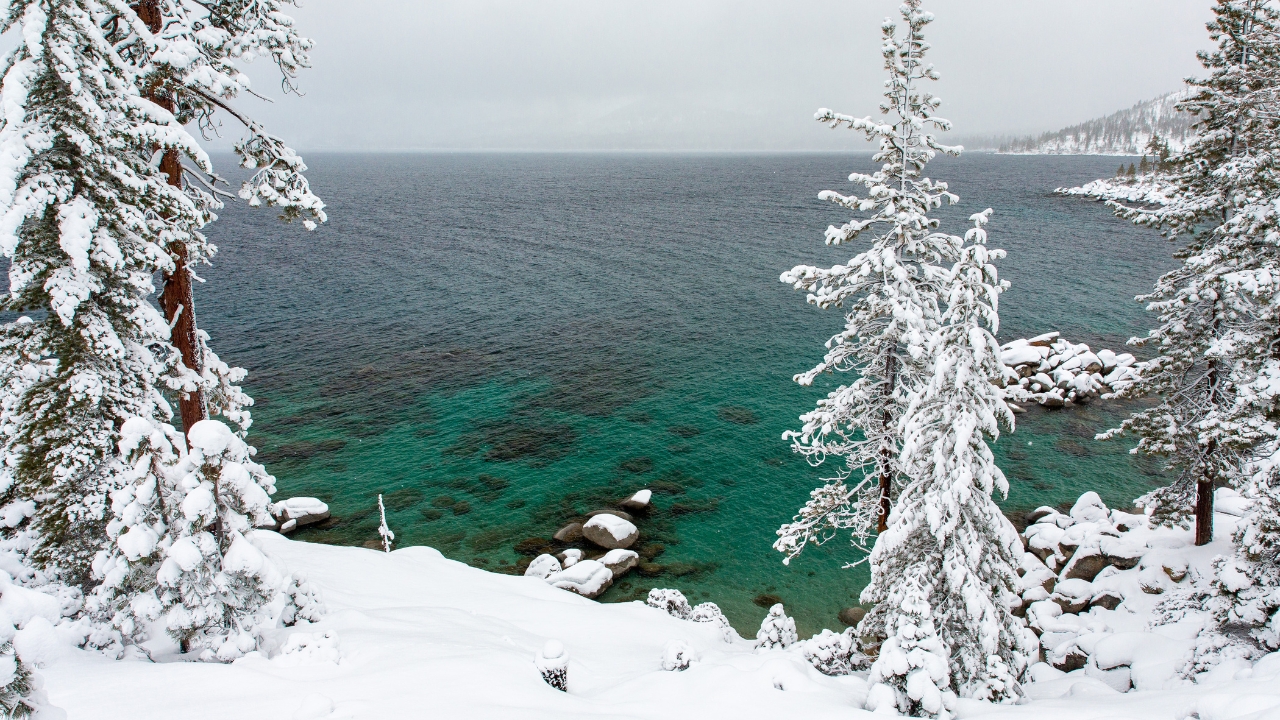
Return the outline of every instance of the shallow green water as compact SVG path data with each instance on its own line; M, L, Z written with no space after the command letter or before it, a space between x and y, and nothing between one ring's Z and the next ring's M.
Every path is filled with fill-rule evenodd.
M423 156L313 157L312 181L330 204L331 223L311 236L280 228L266 215L231 209L213 234L223 251L199 297L200 318L223 357L251 369L248 388L259 400L252 437L284 495L315 495L332 505L332 526L300 532L301 539L357 545L377 539L376 495L383 493L399 544L430 544L451 557L496 571L516 564L520 540L549 537L565 521L646 486L655 489L656 512L640 522L643 544L661 543L658 577L629 576L606 594L606 601L642 597L650 587L678 587L695 600L714 599L743 633L753 633L773 596L783 599L804 634L837 625L836 611L855 602L866 571L838 569L855 557L839 539L784 566L769 545L823 473L792 454L780 437L825 389L796 387L790 377L821 357L821 343L842 324L839 315L809 308L776 277L794 263L836 263L857 251L823 247L822 228L846 218L814 196L869 164L867 156ZM1169 265L1170 249L1158 237L1114 221L1102 206L1051 196L1049 190L1109 172L1109 159L971 157L934 166L965 202L946 217L958 232L965 215L993 206L992 244L1010 250L1001 273L1015 285L1002 304L1005 339L1058 329L1071 339L1114 348L1143 327L1143 312L1131 299ZM1031 411L995 450L1013 485L1007 509L1068 502L1094 488L1111 504L1123 504L1152 486L1153 464L1130 458L1125 443L1097 443L1090 438L1123 416L1123 408L1102 404L1061 412Z

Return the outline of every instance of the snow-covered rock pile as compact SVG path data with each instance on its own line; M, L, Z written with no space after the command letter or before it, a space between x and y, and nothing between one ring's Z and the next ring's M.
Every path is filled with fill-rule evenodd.
M1001 346L1001 359L1006 367L1006 375L998 384L1007 389L1009 400L1039 403L1047 407L1060 407L1121 391L1138 380L1145 365L1129 353L1118 353L1105 349L1093 352L1087 344L1075 344L1059 338L1059 332L1051 332L1029 339L1018 339Z
M575 521L567 524L554 534L553 541L564 544L589 543L589 548L569 547L554 555L549 552L540 554L533 559L525 570L523 575L544 579L548 584L593 599L605 592L615 580L639 565L639 553L628 549L639 538L639 530L631 513L646 514L651 506L652 491L645 489L637 492L617 504L617 509L612 508L591 512L585 522Z
M1156 607L1166 594L1211 579L1213 557L1231 553L1229 538L1235 521L1247 508L1247 502L1232 490L1219 489L1216 496L1219 512L1215 518L1219 541L1197 548L1188 529L1151 527L1146 516L1108 509L1095 492L1085 493L1067 514L1045 507L1030 514L1031 523L1023 533L1027 550L1021 566L1022 614L1039 637L1044 663L1033 668L1033 680L1046 682L1079 675L1094 679L1117 691L1158 690L1199 679L1191 660L1205 617L1187 617L1161 626Z

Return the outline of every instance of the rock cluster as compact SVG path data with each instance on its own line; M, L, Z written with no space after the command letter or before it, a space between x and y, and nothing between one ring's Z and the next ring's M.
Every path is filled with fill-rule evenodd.
M1052 332L1029 339L1018 339L1001 346L1001 359L1006 368L1006 374L997 384L1007 389L1009 401L1037 402L1045 407L1061 407L1121 391L1138 380L1146 366L1132 355L1104 349L1094 353L1087 344L1075 344L1059 338L1059 332Z
M1158 689L1181 669L1195 641L1175 639L1147 628L1141 631L1116 631L1110 623L1125 627L1135 612L1143 612L1156 600L1150 596L1165 593L1192 581L1187 563L1189 539L1185 530L1151 527L1146 516L1108 509L1095 492L1084 493L1067 513L1043 506L1028 515L1029 524L1023 534L1026 550L1019 570L1022 605L1014 612L1025 616L1029 628L1038 636L1042 660L1060 672L1080 670L1121 692L1136 689ZM1243 515L1248 502L1229 489L1219 489L1215 498L1224 514Z
M549 546L529 563L523 575L541 578L551 585L593 599L604 593L614 581L640 565L640 554L629 549L639 538L639 529L635 524L636 516L648 514L652 493L646 489L637 492L617 504L617 508L607 508L588 513L585 522L570 522L556 532L553 537L554 541L565 545L583 542L591 544L588 549L570 547L554 555Z

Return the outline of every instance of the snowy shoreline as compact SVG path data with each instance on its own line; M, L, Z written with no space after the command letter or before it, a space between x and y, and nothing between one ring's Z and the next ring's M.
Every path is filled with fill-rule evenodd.
M265 648L227 665L183 662L166 638L151 644L157 663L137 659L116 661L75 646L83 633L78 624L56 618L56 608L22 605L26 593L3 593L3 609L13 617L29 613L13 642L36 663L51 701L71 718L170 718L177 702L191 720L234 717L343 718L453 717L706 717L767 718L798 714L834 718L860 712L868 691L864 672L829 677L813 666L813 640L764 651L718 623L682 619L641 602L602 604L556 588L540 579L493 573L446 559L432 548L411 547L389 552L296 542L260 529L250 539L289 572L304 572L330 609L322 621L274 630ZM1233 553L1231 534L1244 507L1238 496L1221 492L1214 544L1196 549L1189 530L1149 527L1145 516L1107 509L1090 493L1067 514L1045 508L1025 533L1029 549L1021 571L1028 619L1038 631L1047 662L1033 666L1025 704L1009 706L960 699L957 717L1089 718L1107 716L1216 720L1248 717L1269 720L1280 712L1280 652L1256 661L1228 660L1191 680L1179 677L1203 623L1193 616L1171 625L1151 627L1153 608L1166 592L1206 580L1213 557ZM533 662L548 639L561 642L569 655L567 694L547 686ZM1095 549L1126 558L1127 570L1105 564L1086 580L1078 570ZM673 647L691 660L683 673L662 669ZM1085 596L1090 606L1070 614L1061 609ZM1111 610L1100 599L1108 592L1119 598ZM195 689L204 700L196 704L183 702ZM1081 665L1064 672L1049 663Z

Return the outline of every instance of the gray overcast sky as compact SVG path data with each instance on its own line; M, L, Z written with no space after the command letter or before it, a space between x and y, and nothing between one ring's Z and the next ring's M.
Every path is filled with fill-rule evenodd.
M300 78L305 97L280 97L273 77L261 59L250 66L256 89L278 99L271 107L246 96L238 102L299 149L352 150L526 149L805 150L849 148L851 134L825 130L810 119L823 106L859 116L876 113L881 87L879 24L899 8L895 0L790 1L724 0L306 0L294 13L303 32L317 41L312 68ZM925 5L938 16L927 35L942 80L934 85L957 136L1044 131L1102 115L1179 87L1183 77L1200 71L1194 52L1210 45L1205 28L1211 0L936 0Z

